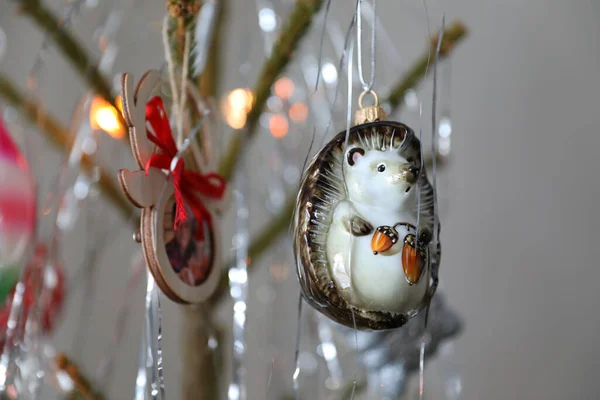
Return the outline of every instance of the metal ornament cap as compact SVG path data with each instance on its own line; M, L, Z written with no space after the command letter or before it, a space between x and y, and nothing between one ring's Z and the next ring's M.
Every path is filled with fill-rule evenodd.
M361 92L358 101L359 109L355 111L355 119L354 121L355 125L359 125L372 122L383 121L387 119L387 116L385 110L379 106L379 101L376 93L372 90ZM363 106L363 99L366 93L372 94L374 101L374 105L370 106Z

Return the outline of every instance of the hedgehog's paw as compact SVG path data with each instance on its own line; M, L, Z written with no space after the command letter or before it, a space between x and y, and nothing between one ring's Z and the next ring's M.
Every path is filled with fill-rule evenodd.
M352 235L357 236L366 236L371 234L374 230L373 226L367 221L360 217L355 215L349 218L345 222L345 227Z

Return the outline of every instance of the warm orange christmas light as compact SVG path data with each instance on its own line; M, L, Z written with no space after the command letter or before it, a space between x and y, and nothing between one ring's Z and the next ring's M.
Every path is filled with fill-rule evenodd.
M222 104L222 111L226 121L233 129L239 129L243 128L246 122L247 113L249 112L252 106L254 98L252 93L249 89L237 88L230 92Z
M115 139L120 139L125 135L125 130L120 121L120 110L122 108L120 95L116 100L117 106L120 108L118 110L100 96L96 96L92 101L90 108L90 123L93 130L101 129Z
M292 105L289 110L289 116L292 121L296 123L301 123L305 121L307 117L308 113L308 107L302 102L297 102Z
M253 99L253 95L251 91L247 89L238 88L233 90L228 96L228 100L229 104L232 109L242 109L248 112L252 106Z
M289 128L289 124L287 119L284 115L280 114L274 114L269 121L269 128L272 136L279 139L285 137L287 133Z
M289 99L293 94L295 89L294 84L292 80L286 77L282 77L275 82L274 87L274 91L276 95L282 99Z

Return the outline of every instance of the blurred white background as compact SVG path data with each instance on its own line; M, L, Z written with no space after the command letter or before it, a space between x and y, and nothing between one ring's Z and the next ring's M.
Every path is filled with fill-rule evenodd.
M452 154L450 166L441 175L443 260L441 270L441 290L465 323L464 330L454 343L450 360L461 377L461 399L535 399L554 400L599 398L600 343L596 342L600 329L600 249L599 243L600 141L600 3L590 0L504 0L500 1L442 0L429 2L431 31L437 31L444 11L448 22L460 17L471 33L451 56L451 80ZM268 344L275 345L283 358L276 385L291 388L296 298L295 274L284 243L261 261L259 271L251 280L248 332L249 351L247 360L250 399L264 399L269 364L261 354ZM85 369L92 372L110 344L117 309L123 300L131 257L137 246L131 239L131 231L110 206L102 205L93 210L102 216L90 226L82 222L63 241L66 266L72 272L79 268L84 256L85 232L108 229L115 241L100 258L100 265L94 278L95 304L87 326L87 338L82 355ZM163 1L140 1L119 32L120 49L114 73L133 72L137 79L146 69L159 67L163 57L159 26L165 9ZM263 45L256 26L255 5L251 1L231 0L222 91L252 84L263 55ZM0 69L22 89L43 35L25 18L18 16L14 2L0 3L0 27L7 33L7 51L0 63ZM399 53L410 63L426 45L427 27L421 0L387 1L378 1L378 12ZM41 87L45 105L66 124L85 86L63 59L54 53L49 56ZM137 286L125 341L119 351L109 395L111 399L128 399L133 393L139 338L142 332L144 284ZM165 372L167 397L177 399L182 350L180 344L181 314L178 305L163 301ZM43 189L47 189L61 158L31 127L24 133L33 138L32 160ZM74 291L55 341L57 349L71 348L82 299L91 292ZM287 262L288 279L277 285L277 306L257 300L257 290L268 280L269 264ZM92 48L92 29L107 11L103 0L94 10L87 11L75 22L74 31ZM134 166L129 151L107 140L100 153L112 170ZM252 171L268 170L262 151L273 146L273 139L264 131L250 151ZM268 219L263 198L253 198L252 229L258 229ZM379 62L377 84L389 84L402 74ZM239 74L240 48L248 48L253 71L248 79ZM346 28L349 14L338 11L352 1L333 0L332 16ZM437 380L444 372L432 361L426 377L434 400ZM280 341L269 344L267 322L273 323ZM418 114L408 111L397 118L419 125ZM321 25L315 23L312 30L313 55ZM257 173L250 182L258 187L265 187L261 177ZM230 323L229 306L222 308L223 323ZM427 100L431 89L429 83L421 91ZM279 9L285 13L291 3L282 1ZM231 217L223 230L231 235ZM310 136L300 128L290 134ZM344 120L339 120L335 130L343 129ZM377 55L387 52L380 44Z

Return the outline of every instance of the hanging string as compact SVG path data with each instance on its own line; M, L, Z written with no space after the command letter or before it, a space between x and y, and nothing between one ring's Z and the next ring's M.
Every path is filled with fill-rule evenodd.
M247 399L246 370L243 362L246 352L246 337L245 333L248 296L248 273L247 269L248 263L249 231L249 198L250 190L248 173L249 159L247 155L243 155L241 162L242 166L236 188L234 192L236 199L236 226L233 238L233 244L235 252L235 265L228 270L230 295L233 301L233 315L232 338L233 342L232 359L232 375L228 387L227 400L243 400ZM240 65L249 65L250 56L249 52L251 47L246 41L240 41ZM248 71L240 66L243 77L247 78ZM242 134L242 147L246 142L247 136Z
M322 65L323 47L326 30L331 3L331 0L328 0L326 6L321 34L321 38L320 42L319 53L317 68L317 73L316 80L314 88L315 93L317 91L321 73Z
M351 125L352 121L352 106L353 84L353 67L354 45L354 38L350 36L349 41L347 64L347 97L346 120L346 130L344 146L344 151L346 151L348 145ZM345 167L346 163L342 161L342 180L344 184L344 190L347 198L349 194L347 184L345 177ZM358 14L356 14L350 29L354 29ZM357 0L357 8L358 10L358 5L361 0Z
M371 53L370 66L371 68L369 82L365 82L363 74L362 61L362 20L361 5L364 0L357 0L355 20L357 20L356 24L358 64L358 74L364 92L368 92L372 90L374 84L376 63L375 57L376 57L376 13L376 0L372 0L372 14L371 45Z
M353 43L353 34L356 22L356 18L352 18L345 37L343 48L338 67L337 71L342 71L344 64L347 64L347 60L353 57L353 45L351 49L350 44ZM338 79L336 83L334 98L331 108L330 119L327 125L320 144L319 148L323 147L326 139L330 130L333 125L334 114L338 99L340 90L340 80Z
M352 110L353 78L354 37L351 37L349 45L347 64L347 85L348 85L346 117L346 131L344 147L344 151L348 150L348 145L350 133ZM373 59L370 84L365 85L362 75L360 44L361 39L359 26L361 22L360 6L361 0L357 0L356 13L353 19L357 22L352 26L356 26L358 47L358 55L359 77L365 91L370 90L374 80L374 59ZM342 161L342 173L344 186L346 197L349 196L347 184L344 171L346 163ZM356 388L356 370L353 376L353 380L351 396L351 400L354 399ZM354 329L356 334L356 324L354 308L351 308ZM348 252L348 264L352 266L352 252ZM350 249L354 248L353 247L354 236L350 235ZM358 349L358 343L357 336L355 336L355 341L356 349Z
M246 372L243 363L246 348L245 337L245 329L248 289L248 279L247 268L249 235L248 226L248 219L249 215L247 197L248 190L247 183L248 179L245 172L242 172L238 183L238 189L235 193L237 200L237 218L235 238L236 256L236 265L229 270L230 294L234 302L233 312L234 311L232 332L233 346L233 373L228 391L228 400L243 400L247 399L246 386ZM248 161L243 161L246 166ZM243 171L248 170L244 167Z
M161 345L162 335L162 322L159 295L159 291L152 275L148 269L147 274L147 282L145 308L146 314L145 325L146 347L146 358L145 362L146 372L146 376L150 376L150 398L154 400L165 400L165 395L163 374L162 367L162 349Z
M179 111L178 105L180 104L179 99L175 77L175 65L172 56L171 49L169 43L168 29L169 25L169 14L167 13L163 20L163 25L162 34L163 46L165 54L165 58L167 63L168 76L171 89L172 100L171 115L177 120Z
M179 107L179 111L176 116L176 120L177 138L176 143L179 148L182 144L184 135L183 132L183 117L185 109L187 98L187 90L189 61L190 45L190 32L186 32L185 37L183 62L181 78L181 93Z
M337 386L341 384L343 375L340 361L338 357L337 358L338 352L337 346L333 338L333 333L330 322L326 317L319 313L316 315L318 327L318 335L322 351L322 355L326 363L329 377L332 381L332 386ZM328 351L324 351L324 349L328 349Z
M295 348L294 363L295 367L293 377L293 390L294 400L299 400L299 377L300 373L299 358L299 352L301 340L301 322L302 310L303 298L301 292L299 295L297 313L297 322L296 343Z
M434 216L433 238L432 242L434 251L437 251L438 235L437 199L436 176L437 140L437 124L436 119L437 97L437 69L441 45L444 33L445 23L445 15L443 15L442 22L435 53L433 68L432 108L432 141L431 145L432 163L432 184L433 194ZM430 298L425 311L423 332L420 345L419 374L419 400L424 400L424 372L425 356L426 334L430 305ZM432 277L437 280L437 271L432 271Z
M423 400L424 392L424 370L425 362L424 364L425 348L425 338L427 326L427 316L424 320L422 330L419 347L419 400ZM421 161L420 159L421 169L424 165L424 161L422 151L423 112L423 106L422 101L419 101L419 142L421 154ZM423 0L423 4L427 25L427 37L431 36L429 17L426 0ZM421 212L420 195L420 182L417 183L418 189L417 226L420 226L420 216ZM431 49L429 44L428 47L428 56L425 71L426 76L430 65L431 55ZM415 249L418 245L418 233L415 239ZM428 313L429 305L427 307L426 314Z
M353 325L354 335L354 345L355 347L354 351L358 353L359 349L358 340L358 331L357 329L354 309L353 307L351 308ZM357 385L357 372L356 370L353 376L352 389L351 396L350 400L354 400L355 393ZM357 367L360 368L360 361L361 360L357 359ZM349 258L351 257L351 253L350 251ZM350 266L351 265L351 261L349 261Z
M371 26L372 29L376 29L376 33L378 38L379 43L382 44L385 49L385 56L389 57L390 60L394 68L398 68L403 67L403 58L398 51L394 42L386 30L380 18L374 13L374 9L369 3L365 2L362 6L367 12L371 12L374 16L371 23L377 23L376 27Z
M437 122L436 118L437 98L437 70L439 55L444 34L445 24L445 16L443 14L441 28L438 37L433 73L433 89L432 102L432 144L431 142L432 150L432 178L433 196L434 210L437 210L437 185L436 179L437 139ZM434 244L437 245L438 239L438 218L434 218L434 230L433 234Z
M146 335L144 334L141 339L138 360L138 370L135 383L135 391L134 400L146 400L147 376L146 369L147 347Z

